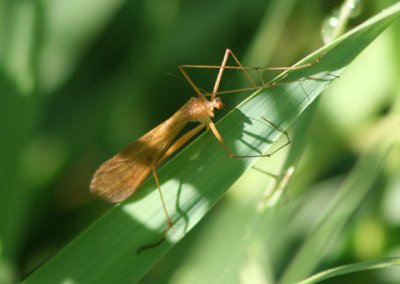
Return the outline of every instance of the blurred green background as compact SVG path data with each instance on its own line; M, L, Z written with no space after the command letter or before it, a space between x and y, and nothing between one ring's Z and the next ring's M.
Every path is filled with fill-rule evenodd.
M288 0L284 1L238 0L208 1L150 0L146 1L94 0L50 1L0 0L0 243L0 283L12 282L26 276L35 268L58 251L112 206L92 196L89 191L90 177L102 162L171 115L194 93L180 78L177 66L181 64L219 64L226 48L231 48L246 66L287 66L323 45L320 28L342 1ZM298 208L298 219L285 241L273 248L271 271L267 272L249 262L239 271L231 271L232 265L223 265L227 260L237 259L228 254L236 247L235 232L247 222L246 211L253 211L264 192L269 178L251 169L194 230L180 243L143 279L143 283L184 283L205 280L215 274L216 283L228 283L226 279L234 279L236 283L265 283L266 275L280 275L328 201L371 140L384 140L388 128L392 132L399 132L400 94L400 30L397 22L361 55L329 89L319 102L317 110L311 121L301 162L287 189L283 213ZM400 152L398 148L391 156L363 203L335 241L320 269L346 263L400 254ZM359 273L339 278L342 283L399 283L400 272L394 269ZM348 24L353 27L396 1L370 1L362 2L362 12ZM206 72L196 75L197 84L209 89L215 73ZM204 271L205 263L219 263L206 277ZM275 238L287 226L276 221ZM278 163L284 160L285 150L273 157ZM223 99L230 105L236 104L234 98ZM256 166L266 169L265 158Z

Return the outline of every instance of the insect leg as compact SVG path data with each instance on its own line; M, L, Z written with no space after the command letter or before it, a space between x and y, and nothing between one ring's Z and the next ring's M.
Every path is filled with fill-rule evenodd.
M212 94L212 99L217 95L232 93L243 91L255 90L261 88L270 87L274 87L278 85L286 84L292 82L277 82L269 83L265 82L260 72L267 71L274 71L297 70L306 68L318 63L322 59L325 54L323 54L311 62L293 66L277 67L249 67L243 66L235 55L232 50L226 49L224 57L221 65L180 65L179 68L181 72L194 90L201 97L208 94L202 93L200 88L197 86L195 84L188 74L185 69L193 68L202 69L220 69L216 80ZM225 69L238 69L242 71L247 79L251 83L251 87L248 87L235 90L223 91L218 92L219 85L222 78L222 74ZM256 71L259 78L260 78L261 84L257 84L249 73L249 69L250 70ZM226 65L230 54L238 66L234 66Z
M225 143L221 135L212 121L209 121L208 125L214 135L225 150L230 158L248 158L265 157L269 157L278 151L285 147L291 143L291 141L287 132L287 131L274 124L270 121L262 117L265 121L272 125L275 129L283 133L287 138L287 142L283 145L281 146L277 149L270 153L263 154L257 155L236 155L231 152L229 148Z
M148 244L141 247L137 250L137 254L143 251L144 250L156 247L165 241L167 235L169 231L172 226L172 222L168 212L162 192L157 171L157 168L153 165L152 170L156 183L157 187L160 197L164 213L166 217L167 225L163 232L162 238L153 243Z
M221 65L180 65L179 68L181 72L185 78L195 91L200 97L204 97L204 94L200 90L200 88L196 85L188 74L185 69L187 68L210 69L219 69L219 70L214 86L213 91L211 95L212 99L214 99L218 91L219 86L222 78L223 73L225 69L239 69L243 71L246 77L250 82L253 88L259 87L254 80L246 70L254 70L254 68L244 67L238 59L230 49L226 49ZM226 65L229 58L229 54L234 60L238 66L230 66Z
M234 54L230 49L226 49L224 57L218 74L215 82L214 87L211 98L213 99L216 97L222 76L226 66L227 61L229 57L230 54L233 59L234 59L238 66L244 73L247 78L251 83L254 88L256 85L255 81L253 79L242 65L235 55Z
M180 71L183 75L189 84L197 94L199 97L205 99L204 95L201 91L199 87L196 85L188 74L185 69L186 65L181 65L178 67Z
M178 139L170 146L166 152L161 158L158 163L159 164L167 158L177 150L202 129L207 125L203 123L204 124L201 124L192 129L183 135Z
M214 135L225 150L230 158L232 158L236 155L233 155L231 151L230 151L228 147L225 143L222 137L219 132L215 126L215 124L210 120L208 124L209 129L210 128Z
M139 253L147 249L153 248L161 244L165 240L168 233L173 224L170 216L167 209L164 198L162 193L156 166L153 166L152 169L155 180L162 204L163 210L167 221L167 225L164 231L161 239L156 242L149 244L143 246L139 248L137 252ZM202 129L205 127L205 124L201 124L196 127L192 129L179 138L175 143L171 145L167 151L161 158L158 162L159 164L171 155L191 138L195 135Z
M280 71L293 70L297 70L307 68L312 66L316 64L321 61L321 59L326 55L324 54L321 55L312 61L310 62L298 65L291 66L273 67L257 67L253 68L256 70L265 71Z

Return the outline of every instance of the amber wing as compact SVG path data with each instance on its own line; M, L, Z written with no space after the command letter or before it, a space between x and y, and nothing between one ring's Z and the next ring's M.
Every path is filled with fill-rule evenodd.
M102 164L95 173L91 182L90 188L92 192L110 202L120 202L133 194L150 173L153 167L157 167L159 161L174 139L188 121L175 115L140 138L132 144L109 160Z
M101 165L94 175L90 187L92 192L110 202L119 202L125 199L135 192L142 182L144 181L151 171L152 163L148 153L146 153L145 149L138 149L137 141L123 151ZM130 152L132 153L129 156L123 155Z

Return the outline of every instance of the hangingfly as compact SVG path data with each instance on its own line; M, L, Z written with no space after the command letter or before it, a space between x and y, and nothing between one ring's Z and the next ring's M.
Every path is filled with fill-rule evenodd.
M264 87L274 87L274 84L268 85L263 82L259 87L249 74L247 70L288 70L300 69L310 66L316 62L292 67L262 68L243 67L231 50L227 48L221 65L217 66L211 65L180 65L179 69L187 81L196 93L198 97L193 97L168 119L141 137L109 160L102 164L93 176L90 186L90 191L110 202L119 202L124 200L134 193L148 176L152 172L154 176L160 196L162 205L167 221L167 225L162 237L158 242L144 246L140 250L156 246L163 241L172 225L163 197L157 172L157 168L161 163L201 130L205 128L210 129L216 138L231 158L269 157L272 153L262 155L246 156L234 155L227 146L212 120L215 109L220 110L225 106L217 95L222 76L225 69L239 69L243 72L252 85L248 90L252 90ZM203 94L187 73L185 68L208 68L219 69L212 93L208 94ZM189 122L196 122L200 124L181 136L174 142L175 138ZM230 55L235 61L238 66L227 66L227 62ZM287 133L267 120L269 123L288 137Z

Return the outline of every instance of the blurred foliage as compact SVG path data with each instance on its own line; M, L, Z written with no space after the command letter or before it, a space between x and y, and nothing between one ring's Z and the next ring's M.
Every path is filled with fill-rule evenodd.
M193 92L180 79L176 66L180 64L219 64L225 48L232 48L245 65L270 66L287 66L322 45L320 27L324 21L341 2L304 0L293 1L181 1L177 0L121 1L117 0L55 1L0 0L0 158L0 282L11 282L20 279L58 251L112 206L92 197L88 189L91 176L100 163L169 116L181 106ZM366 50L345 72L322 98L305 134L307 143L300 163L287 189L285 204L279 206L275 213L292 216L295 209L297 213L290 227L279 222L267 228L274 231L270 259L262 260L270 266L260 267L256 264L257 247L253 246L240 271L231 271L234 262L235 238L230 239L247 221L245 215L256 207L266 188L269 178L256 171L248 171L208 216L149 273L142 283L187 283L195 278L206 280L199 277L211 262L226 268L214 272L217 284L233 278L242 283L265 283L281 276L298 248L318 219L318 215L338 189L342 181L373 142L387 139L387 132L399 132L400 90L398 80L400 76L400 30L397 22ZM398 254L400 239L400 173L400 154L398 146L391 155L351 221L338 235L318 269L363 260ZM400 271L394 269L359 273L339 278L342 283L399 283ZM352 27L396 1L363 1L361 14L348 23ZM195 78L206 90L216 74L204 72ZM265 50L259 50L260 27L269 27L271 36L263 39ZM283 151L272 158L278 162L285 158ZM227 98L227 104L235 105L234 98ZM255 50L260 54L257 60L251 57ZM233 87L229 82L224 82L225 89ZM265 168L262 159L257 167Z

